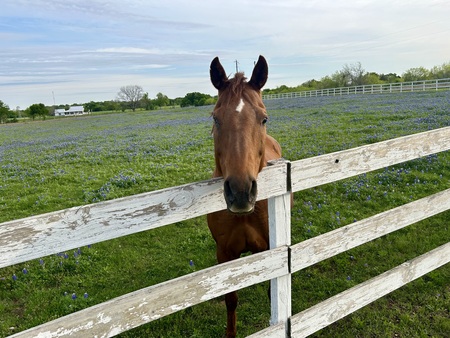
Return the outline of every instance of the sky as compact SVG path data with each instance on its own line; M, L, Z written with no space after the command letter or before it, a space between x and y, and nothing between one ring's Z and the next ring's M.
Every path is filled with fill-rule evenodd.
M24 109L35 103L50 105L82 103L93 101L115 100L121 86L138 85L153 98L160 92L171 98L183 97L190 92L199 92L213 95L217 94L209 79L209 66L212 59L218 56L230 77L236 70L236 66L250 77L254 62L263 54L269 63L269 78L265 88L274 88L282 85L295 86L311 79L318 79L342 69L344 65L361 64L366 71L401 74L410 68L422 66L428 69L450 61L450 1L446 0L317 0L302 1L288 0L221 0L178 0L174 1L130 0L2 0L0 8L0 99L12 109Z

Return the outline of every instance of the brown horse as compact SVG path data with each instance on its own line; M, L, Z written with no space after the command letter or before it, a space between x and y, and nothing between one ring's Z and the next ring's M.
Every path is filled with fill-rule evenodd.
M217 245L217 258L219 263L225 262L239 258L242 253L247 252L257 253L269 249L268 213L266 200L256 202L257 192L257 175L267 165L267 161L281 158L281 148L277 141L266 133L267 114L260 91L266 82L268 75L268 66L264 57L260 56L254 68L250 81L246 81L243 73L236 73L233 79L228 78L217 56L212 62L210 68L210 75L212 83L218 91L218 100L212 114L214 122L213 131L215 158L214 177L224 177L224 193L227 209L207 215L208 226ZM236 291L225 295L227 311L227 337L236 337L236 310L238 298Z

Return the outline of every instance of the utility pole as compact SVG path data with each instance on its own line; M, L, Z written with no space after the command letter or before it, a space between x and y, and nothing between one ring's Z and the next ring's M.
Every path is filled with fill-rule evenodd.
M236 72L237 74L238 70L238 60L235 60Z
M55 95L53 90L52 93L54 106L53 104L53 112L51 114L55 115L56 106L55 99Z

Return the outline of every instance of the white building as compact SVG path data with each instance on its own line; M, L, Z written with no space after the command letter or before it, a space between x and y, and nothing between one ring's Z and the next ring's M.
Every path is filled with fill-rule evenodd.
M82 106L70 106L68 110L62 109L55 109L55 116L70 116L81 115L88 114L84 112L84 107Z

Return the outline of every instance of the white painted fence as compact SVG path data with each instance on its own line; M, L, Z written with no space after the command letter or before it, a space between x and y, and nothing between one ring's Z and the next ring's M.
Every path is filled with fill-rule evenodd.
M251 337L304 337L338 320L388 293L450 261L450 242L363 283L358 285L295 315L291 315L291 274L313 264L429 217L450 209L450 189L446 190L354 223L294 245L290 245L290 193L328 183L424 156L450 149L450 126L426 132L293 162L280 161L263 170L258 179L260 199L269 198L269 211L271 250L212 267L130 293L16 334L10 337L85 337L90 336L105 337L114 335L194 305L260 282L271 280L272 326L257 333ZM222 179L215 179L79 207L72 208L0 224L0 268L33 259L71 249L85 245L155 228L225 208L222 192Z
M349 87L330 88L326 89L274 94L269 94L263 95L263 100L292 98L330 96L335 96L359 94L374 94L397 93L407 92L430 91L446 90L450 89L450 78L444 78L446 79L429 80L406 82L401 82L385 84L380 84L364 85Z

